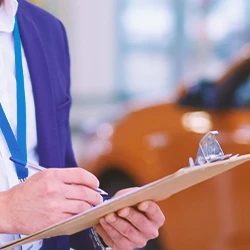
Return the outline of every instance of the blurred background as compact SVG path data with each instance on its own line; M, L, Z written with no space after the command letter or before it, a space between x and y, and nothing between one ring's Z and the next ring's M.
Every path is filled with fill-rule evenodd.
M66 27L69 39L72 63L72 88L73 106L71 116L71 121L73 132L78 132L82 124L89 120L98 120L105 116L111 116L119 113L119 106L125 101L138 97L160 96L173 93L181 80L185 77L185 81L189 82L200 77L207 77L213 79L222 73L226 62L236 54L242 46L250 40L250 1L246 0L116 0L97 1L77 0L72 1L62 0L34 0L35 3L50 11L62 20Z
M250 99L250 83L249 79L250 67L249 51L250 33L250 0L107 0L103 1L91 0L33 0L32 2L51 12L64 22L68 35L72 64L72 98L71 125L74 147L79 164L95 173L101 181L103 187L111 193L121 188L133 185L141 185L162 177L188 165L188 156L195 157L200 140L204 134L211 130L219 130L218 138L223 148L228 153L239 153L244 154L250 152L250 119L249 115ZM180 250L184 249L243 250L250 249L250 205L248 201L250 172L246 166L229 172L181 193L160 204L168 220L161 231L159 240L151 242L145 249L169 249Z

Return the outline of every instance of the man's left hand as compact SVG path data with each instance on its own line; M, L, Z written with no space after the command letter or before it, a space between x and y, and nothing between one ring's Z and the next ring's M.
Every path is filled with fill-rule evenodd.
M97 232L108 246L115 250L131 250L135 248L141 248L146 245L148 240L158 237L159 233L159 228L164 224L165 218L160 208L155 202L151 201L145 201L137 205L137 209L130 207L124 208L119 211L115 213L110 214L101 219L99 224L95 227ZM124 194L132 189L127 189L118 192L114 197Z

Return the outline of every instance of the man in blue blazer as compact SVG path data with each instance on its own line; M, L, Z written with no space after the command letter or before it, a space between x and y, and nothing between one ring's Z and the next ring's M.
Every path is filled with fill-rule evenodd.
M31 177L25 182L5 192L0 193L0 214L1 218L0 233L19 234L28 234L55 223L87 209L102 202L101 196L95 191L99 184L95 176L85 170L75 167L77 166L72 149L69 121L69 113L71 104L70 89L70 64L69 51L65 29L60 21L45 11L24 0L19 0L17 15L21 39L27 61L34 96L37 132L37 153L39 157L39 164L49 169ZM158 230L165 220L160 208L153 202L147 201L138 205L138 209L128 208L118 211L118 215L114 214L109 215L100 221L97 230L107 245L118 250L128 250L144 246L148 240L158 236ZM66 250L70 248L85 250L93 249L87 230L71 236L62 236L44 240L42 250ZM4 204L8 204L8 210L14 211L9 215Z

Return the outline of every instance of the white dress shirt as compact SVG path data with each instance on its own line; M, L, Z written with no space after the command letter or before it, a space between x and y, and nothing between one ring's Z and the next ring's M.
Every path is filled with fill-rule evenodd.
M15 0L4 0L0 7L0 101L13 131L16 135L17 120L16 116L17 112L16 107L16 88L15 63L13 33L15 18L18 6L18 2ZM25 93L26 97L27 129L27 151L28 161L31 162L38 163L38 158L35 152L35 149L37 145L36 122L35 115L34 101L30 76L25 55L22 48L22 58L24 74ZM16 173L14 165L8 158L10 154L1 130L0 131L0 192L8 189L19 183ZM20 237L17 235L8 235L0 234L0 246ZM41 248L34 245L31 249L34 250ZM21 249L28 249L31 245L29 244ZM29 169L29 175L33 174ZM19 250L22 248L15 248Z

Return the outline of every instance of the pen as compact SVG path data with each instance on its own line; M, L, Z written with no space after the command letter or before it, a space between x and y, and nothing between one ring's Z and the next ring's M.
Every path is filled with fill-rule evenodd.
M29 163L25 164L25 163L12 157L8 158L13 162L21 165L27 167L25 168L31 169L37 171L43 171L47 169L47 168L40 166L36 164L33 164ZM95 192L96 190L99 194L100 192L100 195L108 195L108 193L103 190L99 188L95 189Z

